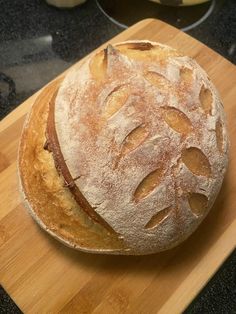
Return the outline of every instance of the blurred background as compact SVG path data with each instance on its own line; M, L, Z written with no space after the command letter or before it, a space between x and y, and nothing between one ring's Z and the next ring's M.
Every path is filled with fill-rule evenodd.
M23 101L48 82L75 62L109 39L141 19L151 17L158 18L184 30L188 33L209 46L233 62L236 62L236 5L235 0L227 0L209 1L197 5L185 7L173 7L162 5L146 0L88 0L84 3L71 9L62 9L49 5L44 0L18 0L0 1L1 6L0 13L0 118L2 118ZM161 2L168 2L172 1L177 4L185 0L165 0ZM64 0L67 4L77 0ZM58 4L60 0L50 0Z

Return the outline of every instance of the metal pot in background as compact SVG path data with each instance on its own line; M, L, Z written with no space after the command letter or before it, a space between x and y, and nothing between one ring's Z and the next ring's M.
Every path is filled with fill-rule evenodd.
M97 3L102 12L114 23L121 27L126 28L146 18L154 18L159 19L184 31L188 31L203 23L211 15L215 12L220 9L225 0L154 0L96 0ZM157 3L157 1L162 3L163 4ZM202 3L196 3L197 1ZM192 5L189 5L191 1Z

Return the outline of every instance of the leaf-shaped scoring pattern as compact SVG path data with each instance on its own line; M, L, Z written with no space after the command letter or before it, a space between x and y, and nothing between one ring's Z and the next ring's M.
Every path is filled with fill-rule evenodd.
M90 71L93 78L97 81L102 81L105 77L107 69L107 49L105 49L95 54L95 55L91 60L89 64Z
M145 79L151 83L153 85L162 91L168 89L169 85L169 80L167 79L162 75L156 72L150 71L144 75Z
M131 151L138 147L147 137L149 132L148 131L147 127L144 125L140 125L131 131L125 138L122 144L122 146L120 156L123 156L127 154Z
M192 129L192 126L190 121L188 117L181 111L175 108L171 107L165 107L167 108L163 108L163 117L166 123L173 129L179 133L187 135Z
M145 226L145 229L150 229L156 227L158 225L167 218L169 214L172 210L172 207L168 207L160 211L154 215L152 217Z
M121 159L122 158L130 152L134 150L136 148L142 143L144 142L144 141L147 137L149 133L147 127L144 125L139 125L139 126L133 129L125 138L122 144L120 153L119 154L115 163L115 168L117 168L118 164Z
M150 43L148 42L131 42L129 43L128 43L117 45L118 49L120 49L122 51L129 49L142 51L146 51L151 49L155 47Z
M161 167L159 167L159 168L147 175L141 182L136 189L135 193L134 194L134 199L137 203L139 201L148 195L159 185L164 173L164 169Z
M188 197L188 201L191 209L194 214L198 216L202 215L206 210L207 209L208 201L207 197L203 194L197 193L190 193Z
M213 99L211 91L203 86L202 85L201 90L199 96L200 102L202 107L206 114L211 114L212 106Z
M103 114L105 118L109 119L112 116L122 107L123 107L127 100L130 94L130 89L128 85L123 85L116 87L107 97L105 101Z
M187 83L191 83L193 79L193 71L190 69L186 67L182 67L180 70L180 76L181 82Z
M184 150L183 149L182 156L182 161L191 172L196 175L210 177L211 173L211 167L209 162L207 158L200 149L199 149L195 147L191 147Z
M181 56L181 54L177 51L173 49L167 49L160 45L153 45L150 43L124 43L126 44L122 44L116 45L116 49L118 49L121 53L125 55L131 59L138 61L148 62L149 61L157 62L161 60L165 60L169 57Z

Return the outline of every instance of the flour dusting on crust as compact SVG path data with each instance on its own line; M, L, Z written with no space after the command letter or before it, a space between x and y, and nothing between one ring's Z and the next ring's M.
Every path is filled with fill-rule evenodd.
M145 41L131 41L108 47L101 62L101 69L91 69L92 56L78 69L70 71L59 90L55 104L55 114L56 128L61 150L69 170L81 192L98 214L123 238L126 245L132 254L142 254L151 253L171 248L186 239L198 226L210 210L221 187L228 160L228 141L225 123L225 117L218 93L205 72L193 59L182 55L172 48L156 43ZM221 122L221 150L216 134L217 120ZM166 215L153 226L154 216L164 210ZM188 200L195 193L201 195L192 206ZM196 214L196 207L203 207L201 214ZM207 200L206 209L201 202L205 196ZM139 43L150 43L140 48Z

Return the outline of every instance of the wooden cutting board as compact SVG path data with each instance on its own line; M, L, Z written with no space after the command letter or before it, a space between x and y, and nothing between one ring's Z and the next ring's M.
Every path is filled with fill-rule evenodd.
M135 25L111 40L115 42L131 39L149 39L170 45L195 58L208 73L221 94L227 115L231 144L229 168L220 194L213 209L197 231L184 243L179 247L166 252L150 256L136 257L111 256L87 254L69 249L53 239L38 227L28 214L22 204L18 190L18 185L16 163L18 142L24 118L40 91L27 100L0 123L0 282L21 309L26 313L103 313L107 314L116 313L180 313L191 301L214 273L233 249L236 243L236 182L235 178L236 168L236 143L234 139L236 135L236 67L222 57L199 42L178 30L162 22L150 18Z

